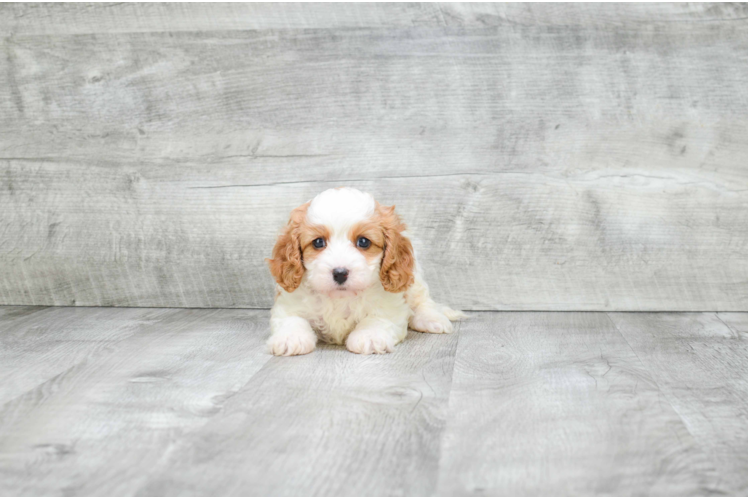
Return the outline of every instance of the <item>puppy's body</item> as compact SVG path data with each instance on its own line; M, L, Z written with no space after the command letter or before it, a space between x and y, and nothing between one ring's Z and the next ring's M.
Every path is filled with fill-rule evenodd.
M353 352L365 354L391 352L396 344L406 337L408 324L415 330L434 333L451 333L451 321L463 317L463 313L435 303L431 298L405 229L392 207L382 207L370 195L351 188L340 188L323 192L308 203L294 210L274 249L269 268L278 283L277 297L271 312L271 336L267 343L274 355L304 354L313 351L318 338L326 342L345 345Z

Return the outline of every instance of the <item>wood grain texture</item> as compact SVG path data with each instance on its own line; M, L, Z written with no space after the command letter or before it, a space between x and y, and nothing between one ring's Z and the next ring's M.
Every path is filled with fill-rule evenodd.
M126 309L119 311L107 309L73 308L46 308L32 314L24 314L10 324L0 320L0 378L0 405L35 389L49 380L114 349L119 343L157 321L160 322L172 315L168 310Z
M86 308L48 308L30 324L18 324L3 332L3 338L29 338L29 346L0 344L2 358L21 350L38 353L37 366L46 363L62 368L60 360L45 354L54 351L47 336L66 343L71 335L109 347L77 354L78 362L33 388L37 372L6 371L2 375L32 389L0 407L0 491L22 495L71 495L196 494L321 493L424 494L433 490L437 475L441 432L444 422L457 335L432 335L413 333L393 355L365 357L354 355L341 348L323 346L312 355L296 358L277 358L261 369L270 357L262 346L267 335L268 311ZM129 336L113 340L111 323L117 323ZM42 325L65 325L61 333L47 333Z
M0 62L0 303L34 305L103 305L193 307L269 307L273 284L263 262L290 210L323 189L348 184L371 192L384 203L395 203L417 238L426 276L438 298L465 309L530 310L748 310L748 85L748 35L741 5L438 5L351 5L169 4L85 5L13 4L1 7L9 34L3 41Z
M268 333L268 313L237 310L90 309L64 308L44 311L47 326L42 326L42 319L2 333L2 339L26 339L25 345L3 343L0 349L3 360L21 352L33 366L25 370L12 370L3 363L3 384L29 388L27 392L2 403L0 410L0 491L17 495L122 495L135 493L160 462L168 457L174 444L181 436L201 426L220 411L223 404L251 378L271 356L265 352L264 341ZM51 378L34 386L43 373Z
M27 316L35 314L46 309L46 307L32 306L18 306L12 307L0 307L0 328L5 328L18 321L24 321Z
M138 495L267 495L376 496L427 495L433 492L437 480L441 433L444 426L454 357L458 336L411 333L392 355L363 357L352 354L341 347L321 346L312 354L292 359L275 357L237 394L225 405L221 414L182 441L158 471L159 476L138 491Z
M134 4L123 3L111 4L80 3L61 5L42 3L35 4L9 3L0 6L0 31L13 35L87 34L96 33L286 29L375 28L446 26L468 27L473 26L542 25L556 26L599 25L653 25L677 22L734 22L748 18L748 8L743 4L666 4L604 5L591 3L540 5L516 3L445 3L423 4L353 3L334 5L322 3L218 3L214 4L194 3L175 5L160 3Z
M0 389L18 388L0 401L0 493L7 495L427 495L457 494L658 495L740 494L745 492L746 348L748 314L734 314L472 313L453 335L410 334L392 355L361 357L337 347L322 346L312 354L295 358L271 358L262 345L268 333L268 311L95 308L48 308L0 307Z
M477 313L470 316L471 335L462 334L456 356L450 401L450 411L443 441L438 490L439 495L571 495L702 495L718 492L719 479L711 462L666 399L655 381L604 313Z
M720 473L721 481L718 488L740 496L748 495L748 378L745 370L748 366L748 314L727 313L673 314L631 314L615 313L611 318L652 375L669 402L682 418L691 433L701 446L712 458Z

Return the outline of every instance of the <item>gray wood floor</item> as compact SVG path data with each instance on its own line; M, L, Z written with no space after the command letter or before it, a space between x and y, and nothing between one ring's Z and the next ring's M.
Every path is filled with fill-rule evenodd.
M748 313L552 313L510 312L472 313L453 335L412 334L391 356L362 357L325 345L310 355L291 359L270 357L264 349L268 318L267 310L237 310L1 307L0 316L0 493L15 495L228 495L232 494L389 495L493 494L620 495L748 494Z

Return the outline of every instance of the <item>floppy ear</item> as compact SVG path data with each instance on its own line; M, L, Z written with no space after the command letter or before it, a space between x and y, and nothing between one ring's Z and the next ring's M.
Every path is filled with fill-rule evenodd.
M288 224L284 227L273 248L272 259L266 259L271 273L278 284L288 292L294 291L301 283L304 271L300 241L300 227L306 216L307 209L310 203L309 202L292 210Z
M394 293L405 291L414 281L413 271L415 263L412 246L410 240L401 234L406 228L395 212L395 206L387 207L377 205L384 237L384 251L380 271L380 279L385 290Z

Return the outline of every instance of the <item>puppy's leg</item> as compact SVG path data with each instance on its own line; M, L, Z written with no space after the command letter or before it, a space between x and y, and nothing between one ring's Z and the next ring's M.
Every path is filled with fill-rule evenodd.
M431 299L428 286L422 276L421 270L417 266L414 284L406 291L405 296L407 302L413 312L409 322L410 327L414 330L429 333L453 333L453 328L452 321L456 321L467 317L462 311L452 309L445 305L439 304Z
M287 316L283 317L271 317L271 335L267 342L267 344L272 354L278 356L287 356L307 354L311 352L315 349L317 341L317 336L309 323L306 319L296 316Z
M405 321L397 322L381 317L372 317L371 316L363 319L349 335L346 341L346 346L349 351L360 354L382 354L392 352L396 344L402 341L407 334L407 325Z

